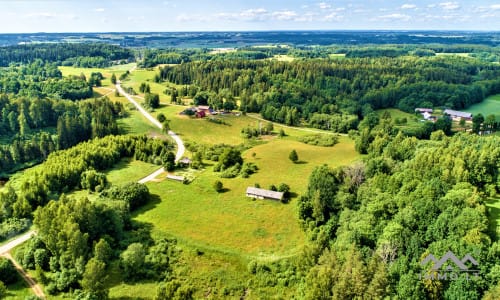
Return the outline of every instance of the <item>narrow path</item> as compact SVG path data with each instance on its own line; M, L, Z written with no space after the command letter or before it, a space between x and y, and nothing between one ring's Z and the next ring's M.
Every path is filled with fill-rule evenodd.
M27 283L30 287L36 296L42 299L46 299L46 297L41 287L30 275L26 273L21 265L12 257L10 253L5 253L0 256L2 256L10 260L13 264L16 269L16 270Z
M131 95L125 92L121 86L119 80L116 85L115 84L116 88L120 94L126 97L128 101L132 103L141 113L145 117L155 126L163 130L163 125L140 105L140 104L135 101ZM175 161L179 161L183 156L185 152L185 146L181 138L173 131L169 130L167 134L173 138L177 145L177 151ZM164 168L162 168L144 178L138 181L141 183L145 183L152 180L157 176L163 172L165 172Z
M4 257L8 259L12 262L15 267L17 271L26 282L33 291L36 296L42 299L46 298L40 285L24 271L23 267L14 259L10 253L11 250L17 246L25 242L30 239L34 234L35 236L37 231L31 230L10 241L4 245L0 246L0 256Z

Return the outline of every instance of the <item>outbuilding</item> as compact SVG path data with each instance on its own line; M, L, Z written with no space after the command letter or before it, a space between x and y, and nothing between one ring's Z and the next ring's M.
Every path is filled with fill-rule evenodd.
M252 187L248 187L246 191L246 196L249 197L257 199L267 199L280 201L283 199L284 193L275 191L268 190Z

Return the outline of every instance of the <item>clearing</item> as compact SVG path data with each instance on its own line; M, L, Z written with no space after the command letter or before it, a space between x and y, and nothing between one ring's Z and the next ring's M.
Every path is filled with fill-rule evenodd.
M475 114L481 113L484 117L489 116L487 115L493 114L496 116L496 120L500 122L500 94L498 95L491 96L482 101L481 103L475 104L464 110L465 111Z

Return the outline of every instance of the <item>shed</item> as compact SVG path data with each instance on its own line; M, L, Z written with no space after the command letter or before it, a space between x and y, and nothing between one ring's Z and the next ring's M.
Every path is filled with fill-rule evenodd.
M433 113L433 109L427 108L417 108L416 107L415 112L424 113Z
M249 197L257 199L268 199L281 201L283 198L284 194L283 192L279 192L268 190L252 187L248 187L246 191L246 196Z
M184 182L184 179L186 179L182 176L178 176L169 174L165 177L168 179L174 180L177 181Z
M449 109L445 109L447 110L444 110L443 114L448 115L453 119L456 120L463 119L461 118L468 120L472 119L472 113L457 111Z

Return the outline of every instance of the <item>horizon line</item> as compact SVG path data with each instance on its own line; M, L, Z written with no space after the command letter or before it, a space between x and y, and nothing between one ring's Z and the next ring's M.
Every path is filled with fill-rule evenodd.
M491 33L499 33L500 30L476 29L274 29L264 30L259 30L185 30L157 31L156 30L150 31L51 31L29 32L0 32L0 35L32 34L106 34L129 33L139 34L152 33L227 33L242 33L259 32L263 33L270 32L459 32L468 33L472 32Z

